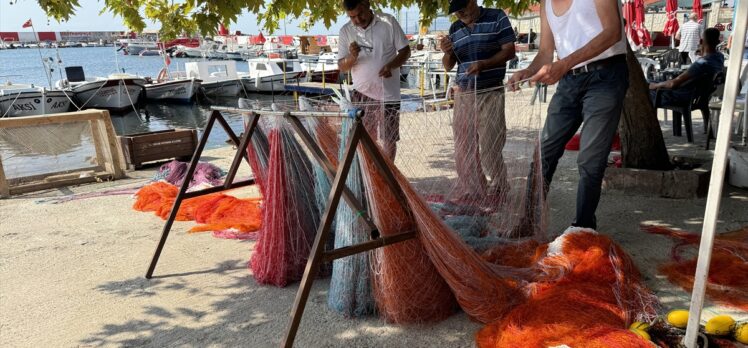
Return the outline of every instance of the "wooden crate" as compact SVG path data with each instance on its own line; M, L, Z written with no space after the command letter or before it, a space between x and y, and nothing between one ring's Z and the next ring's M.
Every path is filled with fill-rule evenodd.
M31 126L38 127L50 126L50 134L55 134L56 125L71 123L88 122L91 126L90 130L94 148L96 161L94 167L87 163L82 163L80 168L58 171L52 163L47 164L49 170L42 170L39 174L8 179L3 166L3 159L0 155L0 197L4 198L13 195L42 190L86 183L119 179L125 177L124 168L125 164L122 153L117 145L115 134L108 111L102 110L89 109L83 111L33 116L6 118L0 119L0 130Z
M189 160L192 156L198 144L197 129L170 129L168 130L158 131L118 136L127 164L131 167L137 169L141 167L143 163L174 158L181 160Z

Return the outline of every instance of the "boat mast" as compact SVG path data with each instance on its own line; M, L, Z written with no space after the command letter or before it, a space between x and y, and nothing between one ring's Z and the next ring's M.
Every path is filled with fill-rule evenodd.
M40 44L40 39L34 28L33 23L30 19L27 23L31 26L34 36L37 40L37 48L41 62L45 71L45 77L46 75L48 81L48 85L50 89L52 88L51 77L51 73L48 68L42 55Z

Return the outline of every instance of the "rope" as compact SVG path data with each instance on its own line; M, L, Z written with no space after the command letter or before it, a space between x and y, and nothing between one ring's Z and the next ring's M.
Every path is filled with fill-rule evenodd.
M103 81L103 82L99 87L88 99L87 101L80 106L79 110L85 107L90 100L95 96L97 95L100 90L101 89L106 85L106 81Z
M78 107L78 106L68 95L65 90L66 89L60 89L73 106L76 107L77 111L80 111L81 109L81 107Z
M132 107L135 113L138 114L138 111L133 102L131 97L129 93L129 89L128 89L126 84L124 80L124 78L120 78L120 83L123 84L124 84L124 88L129 100Z
M22 93L23 92L18 92L16 96L13 101L10 105L11 106L15 103ZM3 115L2 118L5 118L9 113L11 109L10 106Z

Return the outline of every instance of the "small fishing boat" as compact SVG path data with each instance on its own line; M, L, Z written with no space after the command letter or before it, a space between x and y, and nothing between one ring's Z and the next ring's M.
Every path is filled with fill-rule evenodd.
M298 60L294 59L274 58L253 58L247 60L249 65L249 72L239 74L245 89L251 92L281 92L285 90L285 85L296 83L304 72Z
M236 62L232 60L225 60L223 61L209 61L191 62L185 63L186 77L200 79L202 87L205 95L213 97L234 96L238 95L242 87L236 69Z
M307 81L318 82L322 82L324 77L324 81L329 82L337 82L339 77L339 73L337 53L327 52L321 54L314 59L310 59L300 62L301 67L304 72L302 77Z
M39 87L32 84L15 84L8 82L0 86L0 117L15 117L40 115L65 112L69 110L71 104L70 100L63 90L51 90L44 87Z
M178 74L169 74L164 67L159 74L158 78L154 81L145 85L146 99L151 100L166 101L189 102L192 100L201 86L202 80L192 77L181 76Z
M143 91L146 82L144 78L129 74L123 73L112 74L106 77L100 77L86 78L82 67L78 66L74 66L65 68L67 78L56 82L56 87L70 93L74 93L78 108L103 108L114 112L123 111L134 107L139 100Z

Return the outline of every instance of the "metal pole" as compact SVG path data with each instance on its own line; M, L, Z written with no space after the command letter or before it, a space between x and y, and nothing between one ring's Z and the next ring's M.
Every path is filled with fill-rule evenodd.
M741 1L738 5L736 10L737 14L734 27L733 48L730 53L727 76L716 141L712 168L702 230L689 314L689 318L684 343L688 348L696 348L696 344L707 282L717 220L720 206L729 146L732 122L738 90L739 71L741 67L746 31L748 24L748 1Z

